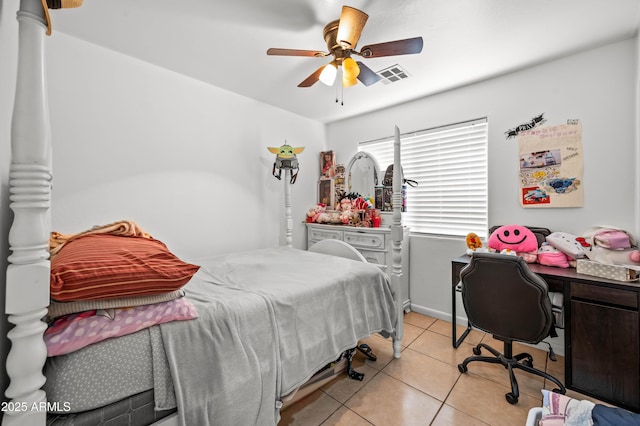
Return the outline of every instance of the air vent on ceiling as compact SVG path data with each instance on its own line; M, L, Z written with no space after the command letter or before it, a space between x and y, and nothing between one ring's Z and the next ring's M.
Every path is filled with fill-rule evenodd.
M390 84L407 78L411 75L407 71L403 69L400 65L396 64L384 69L377 72L377 74L381 77L384 84Z

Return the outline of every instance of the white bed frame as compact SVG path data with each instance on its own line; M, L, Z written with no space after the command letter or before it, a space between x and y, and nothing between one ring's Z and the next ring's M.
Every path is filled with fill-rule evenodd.
M21 0L17 15L19 32L17 77L11 134L10 203L14 216L9 233L10 254L6 277L6 312L13 327L7 335L12 344L6 362L6 370L11 382L4 393L9 400L7 407L14 407L13 411L5 411L2 424L32 426L46 424L46 393L41 389L46 380L42 370L48 353L42 336L47 326L41 320L46 314L49 303L49 276L50 268L48 244L50 232L51 184L52 180L50 130L44 58L44 45L47 26L41 0ZM400 210L402 204L399 130L396 126L394 149L393 221L391 227L393 265L391 275L392 290L396 299L398 315L397 327L393 341L394 356L399 359L403 332L403 308L400 296L401 266L401 246L403 235ZM177 416L158 421L157 425L177 424ZM292 222L291 209L286 208L287 229ZM288 230L286 236L289 245L292 237Z

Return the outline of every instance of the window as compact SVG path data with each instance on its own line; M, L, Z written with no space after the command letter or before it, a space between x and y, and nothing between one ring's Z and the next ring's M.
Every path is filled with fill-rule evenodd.
M465 236L472 231L482 238L487 237L488 219L488 167L487 163L488 125L485 118L401 135L401 158L403 166L404 177L418 182L418 187L407 187L407 210L403 215L403 223L410 227L412 232L452 236ZM393 163L393 136L379 140L359 143L358 150L371 154L377 161L383 177L387 166Z

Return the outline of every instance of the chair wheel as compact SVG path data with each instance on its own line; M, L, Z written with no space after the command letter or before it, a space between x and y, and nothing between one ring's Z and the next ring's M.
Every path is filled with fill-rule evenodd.
M506 397L507 402L513 405L518 403L518 397L516 397L513 393L509 392L510 393L505 394L505 399Z
M480 355L481 353L481 349L478 347L474 347L473 350L472 349L474 355Z
M463 364L458 364L458 370L462 373L466 373L467 371L467 367Z

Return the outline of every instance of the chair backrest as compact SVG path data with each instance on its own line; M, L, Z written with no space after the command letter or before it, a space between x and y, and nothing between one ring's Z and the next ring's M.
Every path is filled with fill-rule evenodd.
M461 272L462 298L468 319L473 326L491 334L502 340L514 340L534 344L538 343L548 336L553 325L553 315L546 282L539 276L531 271L522 257L493 253L474 253L470 262Z
M307 250L309 251L342 257L363 262L367 262L366 258L352 246L342 240L326 239L315 243Z

